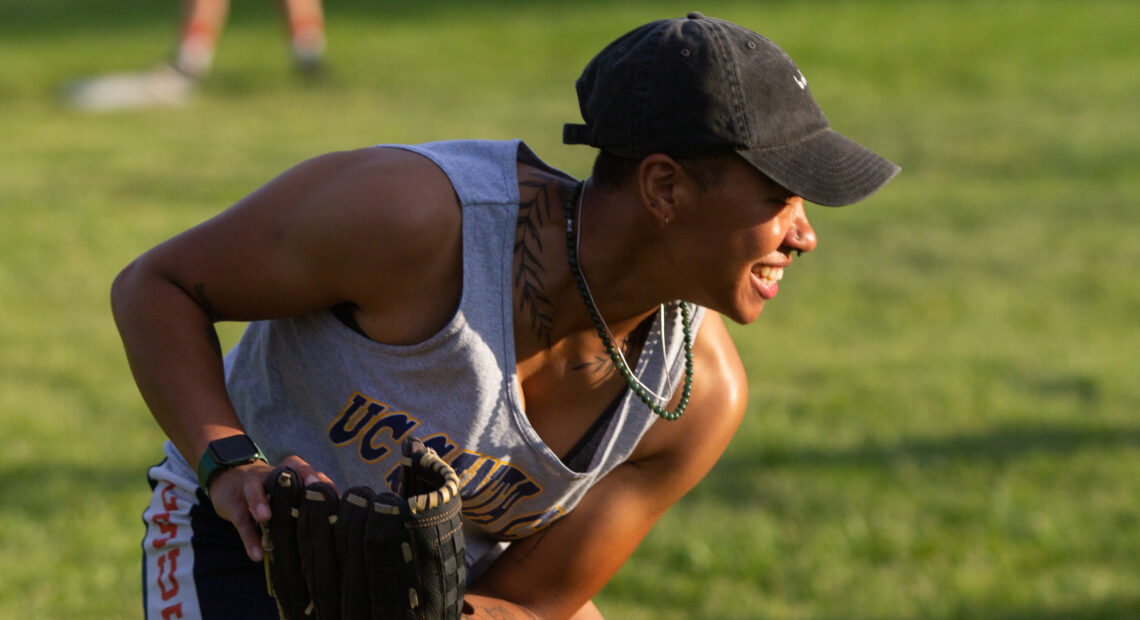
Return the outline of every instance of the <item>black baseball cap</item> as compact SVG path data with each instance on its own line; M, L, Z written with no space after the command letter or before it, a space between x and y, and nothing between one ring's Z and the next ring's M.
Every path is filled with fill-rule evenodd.
M700 156L732 149L779 185L812 202L833 207L851 204L871 195L899 172L898 166L833 130L811 95L806 79L784 50L762 36L739 25L693 12L685 18L654 21L631 31L611 43L590 61L576 84L584 124L565 124L563 138L565 144L587 144L621 157L640 158L659 152L676 157Z

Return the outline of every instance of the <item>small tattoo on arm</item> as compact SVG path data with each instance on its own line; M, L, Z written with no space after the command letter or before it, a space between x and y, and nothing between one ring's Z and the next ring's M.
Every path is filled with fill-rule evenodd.
M219 355L223 354L219 337L213 321L214 314L212 305L205 292L205 287L204 283L198 283L193 286L196 300L201 308L207 314L207 319L204 326L206 339L212 350Z
M193 287L196 300L208 317L212 320L214 315L212 304L206 294L204 283L196 283Z

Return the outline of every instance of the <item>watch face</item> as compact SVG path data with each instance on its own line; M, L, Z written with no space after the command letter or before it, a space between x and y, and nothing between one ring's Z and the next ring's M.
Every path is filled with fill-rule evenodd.
M254 458L258 453L258 449L250 438L245 435L235 435L209 443L209 447L216 461L222 465L248 461Z

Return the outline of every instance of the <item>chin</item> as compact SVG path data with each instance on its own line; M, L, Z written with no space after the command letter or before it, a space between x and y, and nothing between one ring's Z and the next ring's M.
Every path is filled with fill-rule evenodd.
M736 306L719 312L723 316L736 323L742 325L746 325L750 324L758 319L763 311L764 301L743 306Z

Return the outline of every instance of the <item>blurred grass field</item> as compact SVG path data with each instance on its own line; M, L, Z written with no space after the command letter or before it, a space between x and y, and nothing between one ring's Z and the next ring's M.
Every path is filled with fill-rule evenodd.
M92 115L63 109L57 99L63 82L90 74L150 68L166 54L175 30L175 6L138 0L0 0L0 618L139 618L140 513L148 497L145 468L159 459L161 436L134 389L108 310L108 287L116 271L145 249L217 212L294 163L319 153L383 142L522 137L552 164L584 176L592 154L559 144L561 123L578 119L572 84L582 66L599 47L641 22L694 10L738 21L774 39L796 59L835 127L900 163L904 172L881 193L856 208L808 210L821 240L817 251L796 264L758 324L732 328L751 376L751 410L737 438L709 478L668 514L596 602L608 618L1140 618L1140 272L1140 38L1140 3L1124 1L506 2L329 0L330 74L314 85L290 75L280 21L270 3L235 2L211 80L186 108ZM241 326L228 326L222 335L232 344Z

